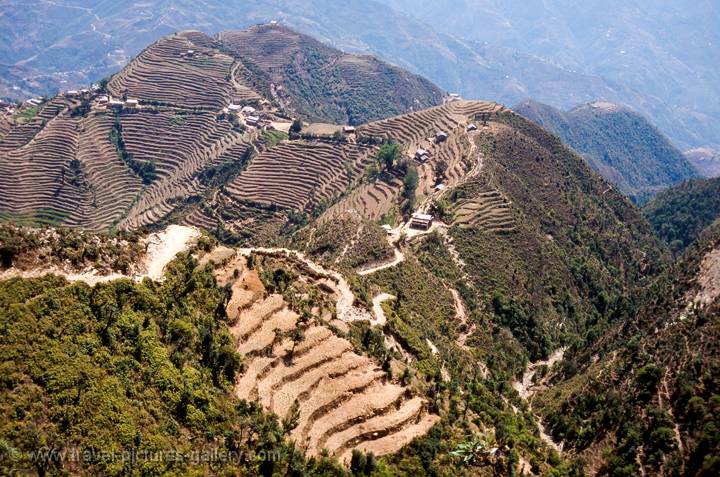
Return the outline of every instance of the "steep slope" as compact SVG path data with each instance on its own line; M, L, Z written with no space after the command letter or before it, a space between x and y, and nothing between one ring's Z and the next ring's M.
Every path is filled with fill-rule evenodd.
M0 169L3 173L0 219L55 224L98 230L111 228L136 229L189 216L188 222L210 228L217 227L217 219L199 210L203 200L228 183L229 195L218 200L244 200L263 205L252 190L255 173L280 156L318 158L314 165L319 170L332 158L336 166L318 179L314 196L299 204L300 211L341 194L364 171L372 146L348 144L337 157L334 144L324 144L314 137L267 152L287 135L270 129L272 121L288 126L287 114L343 123L392 115L442 102L442 93L430 83L371 58L346 55L285 28L270 26L228 35L233 41L227 45L200 32L184 32L167 36L152 44L98 90L81 93L60 95L36 108L27 105L8 121L0 145ZM293 51L293 65L267 73L259 65L275 39ZM281 219L246 205L243 218L256 217L259 229L268 224L270 235ZM262 124L249 124L239 110L242 106L252 107ZM346 75L345 89L332 91L328 87L336 75ZM304 63L303 57L314 58L312 66L299 77L293 68ZM254 154L258 160L239 181L233 181ZM246 49L247 44L263 46L259 51ZM303 89L304 80L312 83L311 90ZM293 194L285 194L284 206ZM255 56L240 56L239 50Z
M621 100L649 118L684 149L689 138L701 134L702 125L690 126L699 115L705 116L704 125L716 130L719 123L720 72L716 66L720 60L716 46L720 40L720 35L713 27L720 18L720 9L715 2L697 2L691 5L682 0L670 0L660 3L643 0L594 0L578 3L556 0L528 2L487 0L444 0L422 4L409 0L390 0L389 5L435 27L438 31L482 44L502 46L518 53L541 58L545 62L565 70L576 71L606 79L609 84L621 84L645 95L662 100L673 111L677 126L666 123L661 114L651 114L646 105ZM674 134L680 124L688 130L683 139ZM618 101L598 93L592 100ZM552 102L556 106L564 109L571 106ZM549 103L539 95L527 95Z
M718 338L720 334L719 306L720 294L720 223L714 222L679 259L677 263L636 298L637 306L635 313L615 326L596 346L572 348L566 355L566 363L548 381L556 383L550 389L541 393L536 403L548 420L550 432L588 464L590 472L612 475L716 475L720 469L720 435L717 430L720 383Z
M695 148L685 152L685 155L688 160L703 177L716 177L720 176L720 153L719 151L707 148Z
M720 145L717 107L717 73L712 67L713 21L717 20L717 9L706 1L688 8L679 0L670 1L671 15L655 4L639 7L633 2L606 9L619 14L626 21L620 29L612 17L596 16L599 7L585 3L559 6L556 1L527 5L521 2L500 3L484 0L461 3L431 2L427 6L401 0L393 4L407 13L395 11L384 2L369 0L312 0L207 1L200 4L182 1L112 2L70 0L62 3L7 4L0 28L0 63L12 65L9 75L27 79L34 94L56 92L58 87L72 88L95 81L116 71L148 44L171 32L192 29L214 32L240 29L259 22L277 20L349 52L371 53L428 78L446 90L458 92L469 98L491 98L510 105L531 97L563 109L598 99L629 105L651 119L681 148ZM701 71L701 78L689 73ZM553 38L552 43L537 39Z
M221 43L238 57L250 59L256 68L266 74L273 85L273 95L286 109L296 112L311 119L339 123L359 124L417 109L422 109L442 103L443 92L425 79L384 63L371 56L350 55L329 47L312 38L276 24L254 26L244 31L219 33L218 37Z
M309 462L288 442L289 424L276 416L265 413L256 405L238 400L233 391L235 377L242 367L242 359L235 349L225 313L226 293L215 280L212 267L199 266L193 257L185 253L169 265L163 282L119 280L90 287L83 283L71 283L55 275L5 280L0 287L0 352L3 374L0 402L3 455L0 467L6 473L124 475L128 468L150 475L228 472L271 476L292 466L299 472L325 476L347 475L345 470L329 459L320 457ZM78 251L94 242L88 234L73 244Z
M695 176L695 170L685 157L653 126L644 117L624 107L608 103L598 102L577 107L564 113L549 106L533 101L526 101L513 108L519 113L558 135L569 145L585 157L593 168L638 202L644 202L660 190Z
M658 235L669 244L677 254L694 242L706 228L720 217L720 178L714 179L697 179L684 182L680 185L662 192L644 207L643 211Z
M669 259L636 208L590 169L585 162L544 129L509 111L487 108L476 102L455 102L441 107L361 126L358 133L391 138L410 146L403 157L417 168L418 179L414 197L415 208L436 215L436 221L429 232L412 230L402 213L410 200L404 190L407 174L399 163L372 182L361 185L309 224L299 243L308 243L309 251L323 257L325 248L316 249L313 237L324 234L332 219L354 213L392 225L387 238L397 253L359 271L361 297L385 314L378 326L392 347L398 346L425 379L459 384L457 388L438 385L433 395L439 403L462 402L467 395L485 397L468 399L465 413L481 429L493 429L497 446L507 446L516 459L534 459L539 464L534 473L550 472L554 452L538 429L528 405L508 384L524 373L526 361L547 360L557 350L574 343L595 344L616 320L629 315L628 301L643 282L652 278ZM435 449L422 463L425 469L439 470L443 453L457 450L454 442L441 442L431 433L391 460L400 470L422 449ZM455 435L467 420L460 412L452 419L439 422L440 435ZM337 249L364 243L365 236L339 237ZM438 130L448 131L448 139L437 144L429 135ZM425 162L411 159L417 147L428 150ZM478 457L471 466L490 466L494 459ZM469 129L467 111L475 114L477 130ZM500 457L498 465L505 471L515 467ZM439 174L446 188L433 189ZM561 464L555 471L568 472ZM570 457L571 465L583 466Z

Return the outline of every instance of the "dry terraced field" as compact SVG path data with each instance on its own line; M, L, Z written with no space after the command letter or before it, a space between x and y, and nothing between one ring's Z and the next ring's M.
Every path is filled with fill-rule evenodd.
M239 352L244 355L244 371L237 381L235 392L241 398L259 401L264 407L282 418L289 415L296 405L300 418L291 436L298 446L311 455L318 455L323 449L347 462L354 448L380 455L396 452L416 436L425 434L440 418L427 412L427 403L408 389L392 381L373 360L354 351L350 342L336 335L320 321L300 322L298 314L291 310L281 295L267 293L256 271L247 268L244 257L235 257L218 272L220 283L231 283L232 295L226 311L233 325L231 331L236 339ZM298 326L303 330L300 339L292 339ZM241 270L236 279L233 273L235 269Z
M282 143L257 156L246 170L241 173L226 189L236 198L266 205L272 204L285 208L303 211L329 202L346 191L362 174L366 165L372 161L373 148L355 143L336 143L316 141L295 141Z
M159 40L142 52L121 71L112 78L108 85L109 92L117 97L134 97L146 102L156 102L186 108L200 108L216 111L228 105L231 101L248 102L258 101L262 97L238 80L238 69L243 67L230 56L221 52L215 40L201 32L182 32Z

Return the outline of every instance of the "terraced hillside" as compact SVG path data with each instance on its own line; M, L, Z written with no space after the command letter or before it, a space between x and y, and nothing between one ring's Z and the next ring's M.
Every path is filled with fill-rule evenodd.
M108 91L116 97L132 97L147 102L155 102L187 108L199 108L217 111L232 102L252 102L261 100L260 96L241 81L239 71L243 66L233 58L221 51L217 42L210 37L200 32L184 32L160 39L142 52L119 73L113 76L108 85Z
M215 114L209 112L185 114L174 110L150 110L131 114L124 114L119 117L125 150L134 160L154 164L155 178L143 192L142 196L133 206L119 226L131 229L155 223L170 214L178 204L190 197L201 195L205 188L199 176L203 171L217 164L243 163L251 146L252 134L236 130L231 122L217 119Z
M454 215L453 224L465 229L480 229L487 232L498 233L510 232L514 230L515 221L508 200L495 188L476 181L461 189L471 197L461 199L456 202L452 211Z
M236 255L218 272L220 281L231 285L232 295L227 307L232 333L238 344L238 350L244 357L244 369L235 386L235 394L242 399L257 400L267 409L282 417L297 414L298 418L291 436L297 446L311 455L318 455L323 449L347 463L354 448L380 455L396 452L417 436L423 434L438 421L438 416L428 413L426 400L416 396L407 388L393 381L373 360L354 351L350 341L336 335L320 320L303 318L291 308L282 295L269 292L262 283L257 270L248 268L246 258ZM302 278L318 285L332 279L321 272L308 271L312 274ZM325 306L316 303L317 311L322 312Z
M246 170L241 173L226 189L237 198L266 205L272 204L302 211L330 201L334 198L344 193L363 172L365 167L372 159L373 147L356 144L295 141L279 145L257 156Z
M130 204L140 189L140 182L119 159L109 138L113 120L104 115L74 116L70 108L73 103L58 99L48 102L31 121L14 127L0 145L3 197L1 214L7 219L34 222L57 223L90 229L103 229L115 222Z
M384 141L397 141L403 149L403 159L417 168L418 176L418 185L415 193L418 203L422 204L428 199L439 195L435 187L440 182L447 188L451 188L471 178L478 173L482 160L482 153L475 144L477 129L487 119L503 110L502 106L492 102L474 101L455 101L440 106L363 125L358 128L358 136L377 138ZM328 209L320 218L321 223L342 215L348 211L356 212L366 219L377 220L384 216L397 212L402 203L403 177L400 170L394 169L387 171L375 180L362 184L340 201ZM438 133L447 133L447 139L439 141L435 138ZM423 158L416 157L418 150L426 151Z
M661 190L698 175L689 161L653 124L640 114L626 107L605 102L596 102L578 106L567 112L562 112L547 105L531 101L525 101L513 109L557 135L586 159L593 168L638 203L644 203Z
M336 120L341 124L366 117L379 118L442 102L442 93L428 82L368 57L348 56L285 28L267 26L222 35L218 40L200 32L182 32L157 40L99 89L77 95L60 95L37 108L27 106L3 124L0 152L1 186L0 219L71 226L95 230L114 228L132 230L173 221L229 231L234 237L275 236L288 220L288 211L305 213L330 204L358 183L371 159L374 148L351 141L308 140L277 145L284 135L270 131L272 121L287 122L287 114ZM295 67L312 57L313 87L322 86L324 92L316 96L301 88L297 71L276 65L288 53ZM261 123L246 124L242 106L252 106ZM285 100L287 91L306 102L288 104ZM338 92L326 90L329 84L340 85ZM371 113L361 109L373 104ZM276 206L285 211L276 215Z
M249 64L251 70L261 70L271 84L272 94L285 108L315 121L327 121L342 124L358 124L436 105L442 102L444 93L429 81L371 57L346 54L281 25L268 24L255 26L239 32L223 32L218 35L220 41L227 50Z

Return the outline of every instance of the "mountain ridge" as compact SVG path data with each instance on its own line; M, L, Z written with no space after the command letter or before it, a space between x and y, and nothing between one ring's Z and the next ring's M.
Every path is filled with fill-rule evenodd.
M574 149L585 156L594 169L617 185L622 191L641 203L646 201L660 190L696 176L697 172L680 151L674 148L667 138L642 116L626 107L607 102L595 102L578 106L568 111L563 112L544 104L529 100L512 108L520 113L557 134Z
M514 104L530 96L564 109L586 102L599 99L628 104L649 117L682 148L716 146L720 143L716 117L693 104L673 104L639 87L628 86L621 78L606 79L601 72L593 73L535 53L439 32L440 26L430 21L424 23L377 2L352 0L339 9L331 1L313 2L290 2L279 0L264 0L250 4L234 1L222 3L208 2L201 11L182 4L124 4L111 7L105 3L73 4L48 8L42 5L9 9L6 18L13 19L3 31L7 32L7 51L0 50L0 60L10 65L23 61L21 76L38 87L37 92L48 92L43 85L86 85L116 70L149 43L174 31L191 28L214 31L243 28L259 22L280 21L349 51L371 53L433 80L446 90L460 93L469 98L491 98L506 104ZM16 30L21 27L30 32L32 43ZM53 15L60 16L67 21L53 21ZM25 54L19 55L13 50L14 45ZM713 104L706 100L698 105ZM81 57L81 63L73 65Z

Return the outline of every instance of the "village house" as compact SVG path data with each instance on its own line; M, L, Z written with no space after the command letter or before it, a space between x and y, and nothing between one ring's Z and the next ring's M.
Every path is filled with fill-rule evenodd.
M425 162L428 160L429 156L428 152L424 149L420 148L418 148L415 153L415 159L421 162Z
M419 229L424 230L429 230L432 225L433 220L433 216L428 214L418 213L414 213L411 218L410 225L411 228Z
M436 133L435 137L435 141L436 143L440 143L445 141L448 139L448 135L446 132L440 131Z
M243 106L241 110L242 114L246 116L253 115L256 111L256 109L254 107L250 106Z
M115 109L121 109L124 107L124 103L122 100L110 99L107 104L108 104L108 107Z
M477 130L477 126L476 125L471 123L467 127L467 131L473 131Z
M259 127L259 123L260 119L258 116L247 116L245 121L248 126L250 126Z
M350 126L348 125L343 127L343 132L346 134L355 134L356 130L357 129L353 126Z
M139 106L139 100L135 99L127 99L125 102L125 106L129 108L138 108Z

